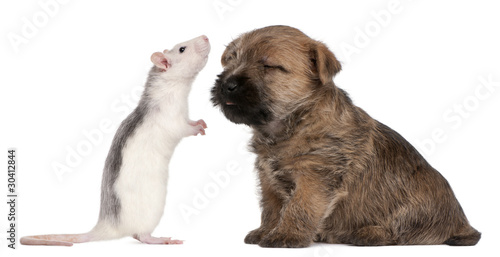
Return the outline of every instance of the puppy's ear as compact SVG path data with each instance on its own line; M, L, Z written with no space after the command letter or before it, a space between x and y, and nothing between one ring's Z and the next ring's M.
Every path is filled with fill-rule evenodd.
M331 81L333 76L341 70L341 66L340 62L336 59L335 55L330 51L326 45L317 41L311 45L310 54L310 58L312 62L314 68L314 72L316 73L322 84L326 84L327 82Z

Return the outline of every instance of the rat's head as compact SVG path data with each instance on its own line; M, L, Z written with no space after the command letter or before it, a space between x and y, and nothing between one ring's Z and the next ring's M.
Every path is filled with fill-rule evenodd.
M208 38L204 35L176 45L170 50L164 50L163 53L159 52L155 52L151 57L151 60L155 66L156 70L168 76L182 77L189 78L196 76L199 71L204 67L208 59L208 55L210 51L210 44Z

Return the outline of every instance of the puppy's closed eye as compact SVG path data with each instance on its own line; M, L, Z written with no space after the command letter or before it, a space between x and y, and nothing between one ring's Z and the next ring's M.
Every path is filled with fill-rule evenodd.
M267 64L263 64L263 66L266 71L273 70L278 70L285 73L288 73L288 69L287 71L283 66L279 65L273 65Z

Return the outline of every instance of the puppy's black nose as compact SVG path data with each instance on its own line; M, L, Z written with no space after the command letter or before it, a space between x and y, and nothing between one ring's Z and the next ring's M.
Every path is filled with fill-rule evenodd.
M230 80L225 83L225 87L227 91L228 92L230 93L236 90L238 85L235 80Z

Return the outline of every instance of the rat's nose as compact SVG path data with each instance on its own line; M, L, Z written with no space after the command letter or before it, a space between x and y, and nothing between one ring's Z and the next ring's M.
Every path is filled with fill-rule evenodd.
M204 41L208 42L209 40L207 36L206 35L202 35L201 37Z

